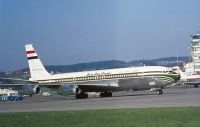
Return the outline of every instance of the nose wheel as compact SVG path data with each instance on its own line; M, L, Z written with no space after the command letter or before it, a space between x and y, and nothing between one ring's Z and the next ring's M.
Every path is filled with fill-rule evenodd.
M161 89L160 89L156 91L156 94L159 95L163 94L163 90Z
M100 97L112 97L112 92L108 91L104 92L102 92L100 93Z

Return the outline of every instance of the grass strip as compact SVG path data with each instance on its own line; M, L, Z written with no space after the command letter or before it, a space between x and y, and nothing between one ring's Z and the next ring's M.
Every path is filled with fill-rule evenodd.
M0 113L0 127L162 127L196 127L200 126L200 107L195 108L195 107L178 107L174 108L152 108L130 109L119 109L97 110L89 110L73 111L39 112L33 112L11 113Z

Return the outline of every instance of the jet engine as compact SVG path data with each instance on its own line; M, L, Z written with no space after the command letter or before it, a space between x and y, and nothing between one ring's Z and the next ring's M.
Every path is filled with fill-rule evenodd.
M39 85L26 84L28 85L24 85L20 88L22 89L19 89L19 93L22 95L30 95L30 96L34 94L38 94L40 91L40 87L37 86Z
M57 91L57 94L62 95L73 95L79 92L80 90L78 86L73 84L65 84L61 86L60 86Z

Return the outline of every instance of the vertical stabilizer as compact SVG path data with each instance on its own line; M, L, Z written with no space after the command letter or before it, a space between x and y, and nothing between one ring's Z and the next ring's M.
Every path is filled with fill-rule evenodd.
M25 47L27 56L28 62L29 67L31 76L31 80L40 80L49 78L50 74L47 72L38 56L32 44L29 44L25 45Z

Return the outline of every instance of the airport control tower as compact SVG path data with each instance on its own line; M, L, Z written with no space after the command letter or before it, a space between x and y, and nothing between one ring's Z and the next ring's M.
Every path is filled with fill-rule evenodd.
M191 41L189 46L191 51L191 62L186 64L185 67L187 73L190 73L194 75L195 74L200 74L200 35L198 32L196 35L192 35L191 37Z

